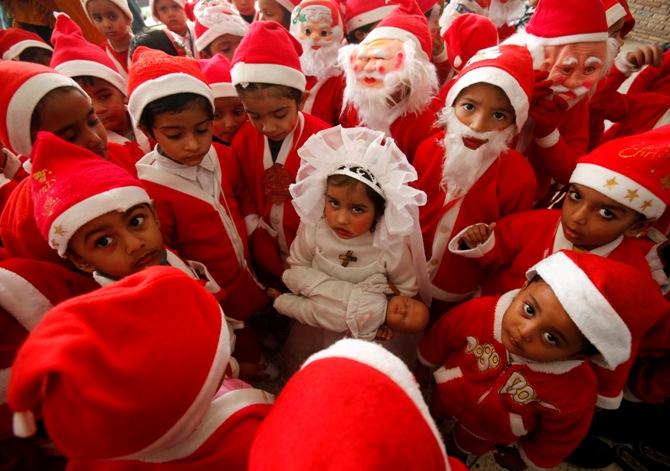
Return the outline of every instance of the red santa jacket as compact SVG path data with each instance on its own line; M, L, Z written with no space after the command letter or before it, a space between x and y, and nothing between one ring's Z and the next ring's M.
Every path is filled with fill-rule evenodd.
M339 117L342 110L342 102L345 83L344 75L340 74L328 78L324 81L319 80L315 77L311 76L307 76L307 89L309 93L303 108L303 112L310 114L333 126L339 125Z
M444 315L419 344L419 354L422 361L431 366L443 365L434 374L441 406L446 414L453 416L473 434L495 444L509 444L518 441L522 455L537 467L550 468L557 466L581 441L589 429L596 402L596 380L588 362L581 360L569 360L539 363L510 355L501 342L501 320L516 292L510 292L498 298L478 298L458 306Z
M257 264L277 279L281 278L284 267L283 261L288 254L289 248L297 232L300 220L289 199L288 185L295 182L297 171L300 165L300 158L297 151L311 135L328 128L329 125L317 118L305 113L299 113L299 118L293 133L286 137L275 162L273 162L267 138L255 128L251 122L244 123L233 140L231 147L235 157L239 163L244 191L240 201L242 213L247 223L247 233L251 234L250 241L252 256ZM270 186L264 179L268 170L276 164L284 168L287 181L275 182ZM266 194L266 189L276 191L284 188L288 199L281 203L273 204ZM258 226L259 221L276 233L269 237L269 232ZM262 239L258 236L267 236Z
M418 149L414 163L418 176L415 186L428 194L428 203L420 209L420 221L433 287L433 296L443 301L454 302L462 301L476 289L481 277L481 267L471 261L453 254L446 249L451 238L464 228L481 221L493 222L506 215L530 209L532 205L536 184L533 172L527 161L517 151L509 150L496 159L462 199L445 204L446 192L440 187L444 152L442 145L444 130L423 142Z
M39 230L34 220L32 195L31 190L31 178L24 178L10 195L0 217L0 239L6 252L7 258L15 257L41 260L58 264L71 268L72 266L68 260L59 257L55 250L51 249ZM135 163L138 158L135 147L108 143L108 160L127 170L132 170L132 174L136 176Z
M247 246L246 229L237 204L227 179L222 178L222 169L227 164L220 161L216 149L211 147L208 156L215 165L214 173L221 183L221 190L217 200L200 188L196 183L151 165L155 159L154 153L147 154L137 165L138 173L143 185L154 201L160 222L165 244L175 250L183 258L204 263L217 284L226 292L221 302L227 315L236 319L245 320L266 304L267 298L251 273L247 261L249 256Z

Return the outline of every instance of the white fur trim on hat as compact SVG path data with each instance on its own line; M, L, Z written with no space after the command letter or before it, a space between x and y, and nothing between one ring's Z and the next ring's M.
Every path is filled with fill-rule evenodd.
M293 4L290 0L276 0L278 4L279 4L285 9L289 11L289 13L291 13L295 7L297 5Z
M133 16L128 4L127 0L108 0L111 2L121 10L129 19L133 20ZM91 20L90 16L86 7L90 0L83 0L83 5L87 15Z
M399 5L386 5L360 14L349 19L346 24L347 28L347 31L352 31L366 25L380 21L394 10Z
M11 147L19 154L28 156L32 148L31 129L31 122L33 113L38 103L51 91L58 88L69 86L79 89L84 96L90 100L88 96L73 79L59 73L42 73L34 76L25 81L14 93L10 101L7 109L6 124Z
M314 354L306 360L301 369L317 361L332 358L345 358L368 366L375 369L390 379L405 392L417 408L432 432L444 459L446 470L450 469L447 460L447 456L441 436L432 418L415 379L406 366L401 360L378 344L361 340L351 339L344 339L337 342L328 348Z
M94 61L84 60L74 60L61 63L55 68L58 72L69 77L73 78L81 76L92 76L107 81L120 91L126 96L127 94L127 83L119 73L102 64Z
M233 85L241 84L243 86L250 83L265 83L288 86L305 92L306 80L305 76L301 71L294 68L277 64L237 62L230 71Z
M535 41L543 46L565 45L570 44L588 42L606 42L608 38L608 32L595 32L593 33L589 33L570 35L548 38L528 34Z
M129 98L128 106L128 110L135 123L139 123L142 114L146 106L152 102L165 97L179 93L191 93L200 95L206 98L214 110L213 97L212 92L209 86L205 83L191 75L184 73L171 73L156 78L145 81L134 90Z
M626 11L622 5L618 2L610 6L606 11L606 18L608 27L610 27L618 21L626 16Z
M632 336L626 324L619 316L612 306L584 272L564 253L559 252L543 260L527 271L526 278L530 281L537 273L550 286L562 306L583 335L593 344L603 357L608 368L612 370L629 359L631 351Z
M216 83L210 84L215 100L216 98L231 97L238 97L236 90L232 83L226 82Z
M152 200L143 188L136 186L125 187L113 188L107 191L93 195L75 204L60 214L50 225L48 236L49 245L56 250L61 257L65 256L69 241L76 231L82 226L97 217L113 211L126 211L134 206L145 203L149 204Z
M45 49L53 53L53 49L47 44L43 42L35 40L29 39L27 40L19 41L6 50L2 56L2 60L12 60L18 57L24 51L29 48L35 47Z
M516 79L505 70L492 66L486 66L473 69L462 75L458 76L456 81L448 93L446 103L448 107L453 105L461 91L470 86L479 83L487 83L501 88L508 98L515 111L516 118L515 123L518 130L522 129L528 117L529 103L528 96Z
M589 187L631 209L642 214L647 218L659 218L666 209L665 203L653 193L637 182L626 176L605 167L589 163L578 163L570 178L570 183L580 184Z
M421 44L416 36L408 31L403 29L389 26L375 27L366 37L362 42L362 44L368 44L376 40L387 39L395 39L404 42L411 40L416 44L416 50L421 52L424 58L429 59L423 49Z

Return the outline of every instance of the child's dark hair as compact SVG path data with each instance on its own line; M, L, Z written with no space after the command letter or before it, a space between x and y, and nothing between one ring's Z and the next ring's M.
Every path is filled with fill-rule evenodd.
M373 231L378 221L384 213L385 209L385 199L369 185L362 182L361 181L349 176L340 174L335 174L327 177L326 186L331 185L337 187L351 187L359 184L363 186L368 197L373 203L375 213L374 216L374 221L370 231Z
M240 98L244 97L245 93L252 91L256 91L270 89L276 91L279 96L283 98L287 98L295 101L298 107L302 101L304 93L298 89L291 87L282 85L266 83L250 83L245 87L239 84L235 86L237 93Z
M50 91L42 97L33 110L31 117L30 128L31 137L35 135L41 126L41 113L48 99L50 99L60 94L65 94L75 90L85 95L81 89L71 85L65 85L67 86L57 87Z
M192 106L200 108L206 111L210 120L214 118L214 112L210 103L204 96L193 93L177 93L150 102L144 109L140 118L139 125L150 131L153 129L156 117L158 115L166 113L178 113Z
M165 31L161 29L147 29L135 35L131 41L129 48L129 57L131 57L137 47L142 46L163 51L168 55L177 56L179 55L177 50Z

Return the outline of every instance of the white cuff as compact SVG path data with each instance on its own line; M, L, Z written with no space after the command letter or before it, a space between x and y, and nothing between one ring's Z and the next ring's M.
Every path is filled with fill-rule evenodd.
M636 71L637 67L633 64L627 60L627 53L619 55L615 60L614 64L617 69L623 74L628 77L634 72Z
M480 258L492 250L495 245L495 233L492 231L490 235L485 241L474 248L468 249L460 249L459 244L465 233L468 229L475 225L472 225L465 228L452 238L448 245L448 250L452 253L468 258Z
M542 148L548 148L552 147L557 144L560 138L560 133L558 129L554 129L550 134L544 137L540 138L535 138L536 144Z

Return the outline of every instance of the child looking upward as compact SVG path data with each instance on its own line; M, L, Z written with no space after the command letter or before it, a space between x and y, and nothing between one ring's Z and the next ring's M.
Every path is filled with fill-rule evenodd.
M240 15L230 3L224 0L200 0L194 8L195 24L194 32L196 37L195 44L200 58L210 58L219 53L223 54L228 60L232 60L234 53L242 38L248 30L248 24Z
M326 123L300 111L304 103L306 80L300 66L301 46L289 33L276 22L258 21L252 24L237 50L232 62L231 77L250 120L241 127L232 143L232 149L240 165L243 181L249 193L242 205L253 256L265 273L268 280L278 281L285 267L285 260L299 225L299 219L290 202L289 184L294 181L300 162L297 151L311 135L328 127Z
M126 79L130 60L129 50L131 41L133 37L131 26L133 19L132 13L128 5L127 0L83 0L83 5L89 18L96 27L107 39L103 47L110 58L113 62L117 71Z
M187 55L191 57L197 57L196 53L194 33L189 26L187 14L185 8L186 4L186 0L150 0L150 8L154 19L158 22L163 23L172 35L174 39L181 43Z
M451 442L463 452L480 455L500 445L517 444L518 448L498 459L507 469L552 468L558 465L579 443L587 433L595 407L598 383L590 361L595 361L613 370L635 357L640 338L664 317L667 308L655 284L632 267L590 254L562 251L547 258L528 271L526 284L522 288L497 297L478 298L458 306L444 315L420 343L419 354L425 364L439 367L434 374L437 385L438 408L444 416L454 416L458 420Z

